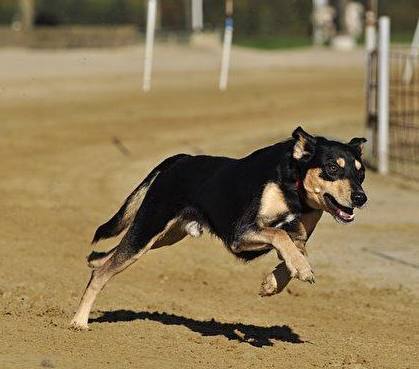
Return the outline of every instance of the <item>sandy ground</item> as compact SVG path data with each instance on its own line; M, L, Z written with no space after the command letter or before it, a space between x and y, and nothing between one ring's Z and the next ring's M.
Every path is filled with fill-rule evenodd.
M89 275L84 258L90 251L89 241L96 227L111 215L140 179L163 157L178 152L241 155L289 136L296 123L302 123L307 130L344 139L363 134L363 74L361 53L337 54L316 49L277 53L257 53L236 48L230 89L222 94L216 90L218 55L214 50L158 47L154 89L150 95L140 93L141 50L133 48L110 50L38 51L8 49L0 51L0 151L2 166L0 183L2 216L0 227L0 369L49 367L64 368L376 368L418 368L419 206L418 186L393 177L384 178L370 172L365 183L370 200L367 209L358 212L356 224L341 226L325 215L309 243L309 254L318 282L313 286L294 280L282 295L261 299L257 294L262 277L277 264L273 254L246 265L235 261L215 239L186 240L175 246L150 253L109 283L99 297L93 311L90 331L76 332L67 329ZM106 249L118 241L110 240L97 248ZM116 137L124 149L114 143Z

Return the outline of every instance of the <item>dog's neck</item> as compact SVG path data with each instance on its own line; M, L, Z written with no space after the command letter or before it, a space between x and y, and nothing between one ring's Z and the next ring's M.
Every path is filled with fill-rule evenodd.
M305 194L306 194L304 186L303 179L299 176L297 176L295 183L295 187L301 204L302 210L303 213L307 213L312 211L317 210L309 206L306 202L305 198L306 198Z
M296 186L297 192L300 194L298 195L303 195L304 191L304 187L302 179L298 177L296 181Z

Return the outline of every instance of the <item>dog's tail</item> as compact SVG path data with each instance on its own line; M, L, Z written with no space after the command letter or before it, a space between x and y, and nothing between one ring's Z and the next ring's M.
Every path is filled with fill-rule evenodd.
M178 160L187 156L186 154L180 154L167 158L151 171L148 175L128 197L115 215L110 220L98 227L93 238L92 245L102 239L110 238L118 235L131 224L149 188L155 179L161 172L166 170L174 164Z

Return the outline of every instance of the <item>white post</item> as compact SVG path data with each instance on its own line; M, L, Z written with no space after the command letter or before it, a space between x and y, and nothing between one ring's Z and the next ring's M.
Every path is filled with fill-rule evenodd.
M390 33L390 20L388 16L384 16L379 18L379 38L378 61L378 143L377 147L378 155L378 172L381 174L387 174L389 170L389 90L389 55Z
M369 88L370 88L371 55L375 51L377 46L376 33L376 14L374 11L373 6L370 1L369 5L370 7L365 16L365 64L366 68L365 79L366 109L367 117L367 121L366 134L367 142L365 152L366 150L365 156L369 159L371 158L373 153L374 139L374 135L373 128L368 120L369 116L371 100L370 92Z
M193 31L201 31L203 28L203 0L191 0L192 2L192 27Z
M313 28L313 44L317 46L323 46L325 42L324 22L323 18L325 9L328 5L328 0L312 0L312 13L311 17Z
M403 79L404 83L408 84L411 82L413 75L414 69L415 59L419 54L419 18L417 24L415 31L413 39L411 46L410 57L407 58L406 61L403 74Z
M153 58L154 36L155 32L156 20L157 0L148 0L147 24L144 62L143 87L143 91L146 92L150 91L151 87L151 78Z
M19 1L20 11L20 16L21 20L22 28L24 31L28 31L32 30L35 14L35 4L34 0L21 0Z
M233 20L232 16L233 10L233 0L226 0L226 12L225 29L223 47L222 56L220 77L219 84L219 89L223 91L226 90L228 82L228 77L230 62L231 48L233 32Z

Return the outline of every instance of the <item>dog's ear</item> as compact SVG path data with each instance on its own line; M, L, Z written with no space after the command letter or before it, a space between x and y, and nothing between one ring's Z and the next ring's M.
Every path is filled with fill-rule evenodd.
M316 138L312 136L306 132L300 127L299 127L292 132L292 136L296 141L293 150L293 158L300 161L307 162L311 160L315 152Z
M352 138L350 142L347 144L349 145L355 149L359 154L361 156L362 156L364 149L365 143L368 141L366 140L368 139L355 137L356 138Z

